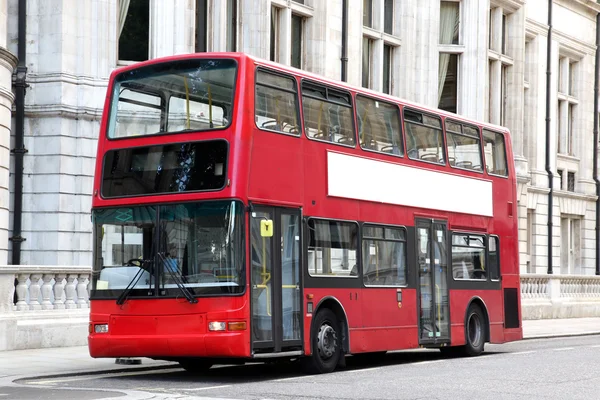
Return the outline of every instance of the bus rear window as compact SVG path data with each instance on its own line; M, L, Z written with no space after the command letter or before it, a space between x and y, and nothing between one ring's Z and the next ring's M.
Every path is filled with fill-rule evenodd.
M105 155L102 179L102 196L106 198L197 191L219 190L225 187L228 143L222 140L188 143L183 143L122 149L110 151Z
M237 67L235 60L229 59L191 59L182 61L151 65L124 72L115 77L107 136L111 138L122 138L185 131L198 131L223 128L229 125L231 119Z

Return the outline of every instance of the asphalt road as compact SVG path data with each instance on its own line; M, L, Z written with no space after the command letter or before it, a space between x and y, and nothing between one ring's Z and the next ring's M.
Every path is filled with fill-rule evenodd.
M600 336L577 337L521 341L502 345L487 345L485 355L473 358L445 358L436 350L408 351L389 353L379 362L370 362L349 357L347 368L327 375L304 375L294 363L213 367L205 376L193 376L178 368L168 368L120 373L25 380L17 382L18 386L0 387L0 399L102 399L111 398L144 399L251 399L255 400L320 399L428 399L600 399Z

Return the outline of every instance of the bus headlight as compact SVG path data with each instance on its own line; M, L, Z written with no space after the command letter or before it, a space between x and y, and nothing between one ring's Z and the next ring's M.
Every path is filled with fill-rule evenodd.
M214 322L209 322L209 331L225 331L226 329L226 323L224 322L218 322L212 321Z
M108 333L108 324L96 324L95 326L94 324L94 329L95 333Z

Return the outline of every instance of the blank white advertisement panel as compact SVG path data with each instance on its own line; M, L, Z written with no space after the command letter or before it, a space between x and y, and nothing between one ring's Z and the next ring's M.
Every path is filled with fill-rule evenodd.
M492 182L478 179L464 177L417 168L336 153L328 152L328 195L332 196L377 202L485 216L493 217L492 188Z

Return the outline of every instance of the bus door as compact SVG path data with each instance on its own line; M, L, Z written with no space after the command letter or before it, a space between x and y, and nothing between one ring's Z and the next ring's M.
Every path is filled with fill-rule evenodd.
M253 353L255 357L275 353L297 351L299 355L302 348L302 311L301 270L301 213L299 209L292 209L258 206L253 206L250 213L251 241L251 296L252 320L251 324Z
M419 299L418 303L419 323L419 344L438 344L450 342L449 295L447 282L448 260L446 235L447 231L446 222L429 219L416 219L417 262L419 285Z

